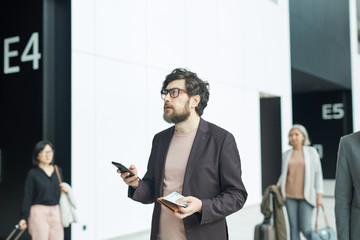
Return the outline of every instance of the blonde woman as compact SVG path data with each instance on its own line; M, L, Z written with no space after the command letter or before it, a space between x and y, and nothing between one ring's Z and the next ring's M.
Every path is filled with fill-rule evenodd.
M292 126L289 132L289 144L292 148L282 154L282 170L277 185L281 190L283 196L286 200L286 208L287 210L289 223L291 240L300 240L300 231L306 239L309 239L312 231L312 223L313 207L322 205L323 182L322 171L320 160L317 150L309 145L310 145L308 134L304 126L297 124Z

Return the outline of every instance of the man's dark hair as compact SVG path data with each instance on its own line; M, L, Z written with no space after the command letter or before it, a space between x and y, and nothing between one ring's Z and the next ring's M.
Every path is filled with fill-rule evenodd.
M47 140L43 140L38 142L37 142L34 147L32 157L32 161L33 165L38 166L39 163L38 156L41 151L43 151L47 144L48 145L53 149L51 150L55 151L53 144L49 141ZM53 156L52 165L54 162L54 158Z
M207 103L209 99L209 83L200 79L197 75L197 74L183 68L176 68L168 75L167 75L165 80L163 83L162 90L165 90L168 84L173 81L176 80L181 80L181 79L185 80L185 82L186 90L189 96L192 96L199 95L201 99L198 105L195 109L198 115L202 117L203 111L207 105Z

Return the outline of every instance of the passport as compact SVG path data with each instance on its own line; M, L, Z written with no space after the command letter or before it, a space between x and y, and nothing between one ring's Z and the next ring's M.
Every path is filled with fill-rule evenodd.
M166 207L173 212L177 212L179 211L178 206L187 207L187 203L185 202L180 204L175 201L183 197L185 197L184 196L174 191L174 192L171 193L165 196L158 198L157 199L158 202Z

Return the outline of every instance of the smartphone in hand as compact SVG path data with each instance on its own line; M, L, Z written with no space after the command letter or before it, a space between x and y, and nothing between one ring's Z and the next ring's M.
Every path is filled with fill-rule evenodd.
M129 176L126 177L131 177L135 175L133 172L132 172L126 167L120 163L114 162L111 163L116 166L122 173L127 172L131 173L130 174Z

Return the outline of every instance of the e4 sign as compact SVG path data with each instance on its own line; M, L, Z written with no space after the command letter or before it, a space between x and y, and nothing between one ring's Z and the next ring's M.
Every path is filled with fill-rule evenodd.
M21 62L32 62L32 68L35 70L39 69L39 62L41 58L41 54L39 51L39 33L34 31L31 35L27 42L27 43L21 54L20 59ZM4 52L3 64L4 62L3 71L4 74L9 74L16 73L20 72L20 66L15 65L11 65L10 60L11 58L15 58L19 57L19 53L18 49L11 48L13 44L20 42L20 36L12 36L14 37L5 38L3 42Z

